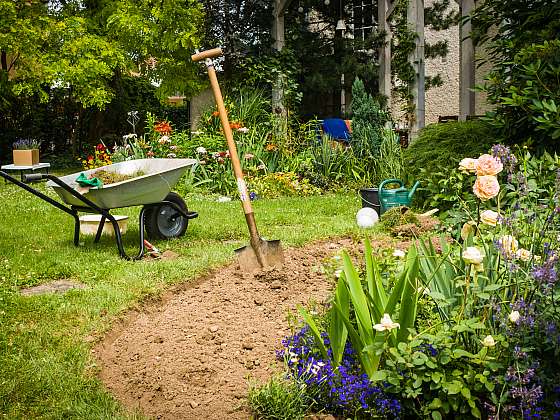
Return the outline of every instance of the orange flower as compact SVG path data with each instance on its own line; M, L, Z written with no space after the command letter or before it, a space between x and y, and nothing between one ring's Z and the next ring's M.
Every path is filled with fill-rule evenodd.
M154 127L154 131L155 131L163 135L169 135L172 131L172 129L168 121L161 121L163 122L158 122Z
M219 112L218 111L214 111L212 114L213 117L215 117L219 116Z
M265 148L268 151L272 151L277 150L277 146L274 144L267 144Z
M230 128L233 129L237 130L238 129L242 127L242 124L238 122L233 122L231 123L230 124Z

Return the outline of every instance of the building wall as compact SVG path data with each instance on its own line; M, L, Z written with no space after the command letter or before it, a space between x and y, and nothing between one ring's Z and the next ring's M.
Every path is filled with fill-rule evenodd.
M429 44L433 44L439 41L447 40L449 48L447 56L443 58L427 59L425 66L425 72L426 76L434 76L439 73L443 81L443 85L439 87L433 87L426 91L425 113L426 125L432 123L438 122L439 116L448 116L459 115L459 65L460 61L459 40L459 26L455 26L443 31L435 31L427 29L425 32L425 41ZM459 7L456 2L452 1L449 7L458 12ZM429 0L425 2L428 7L434 0Z

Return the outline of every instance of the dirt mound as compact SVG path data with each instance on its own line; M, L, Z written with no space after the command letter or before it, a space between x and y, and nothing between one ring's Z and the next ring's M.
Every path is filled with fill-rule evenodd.
M322 303L328 296L333 284L320 271L321 262L342 248L356 248L349 239L316 243L303 248L286 250L286 264L281 268L266 269L252 275L243 273L233 264L205 278L196 280L193 285L171 294L164 301L130 317L124 324L114 329L94 350L101 366L100 377L112 393L126 406L158 419L248 419L250 414L245 404L249 377L265 381L278 366L275 360L275 350L280 348L281 339L289 333L287 317L290 312L295 314L296 306L311 301Z

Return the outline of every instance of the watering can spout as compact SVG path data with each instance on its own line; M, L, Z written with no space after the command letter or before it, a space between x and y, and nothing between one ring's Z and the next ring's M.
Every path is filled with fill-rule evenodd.
M417 181L413 186L408 195L409 200L411 200L414 194L420 183L420 181Z

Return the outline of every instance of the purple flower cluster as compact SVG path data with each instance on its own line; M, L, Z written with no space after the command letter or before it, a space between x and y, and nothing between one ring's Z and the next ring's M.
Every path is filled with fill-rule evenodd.
M535 419L542 418L542 414L543 408L538 405L543 400L543 393L542 388L538 381L535 371L536 366L530 367L522 371L511 365L507 371L505 378L510 387L510 397L515 401L505 407L505 411L510 413L521 412L523 419Z
M551 256L541 265L534 267L531 273L532 277L545 289L551 288L557 283L558 279L558 275L556 267L559 259L555 256ZM546 255L546 249L545 252Z
M388 397L380 387L376 386L371 382L366 374L361 372L361 368L351 344L348 342L345 347L341 364L337 367L333 366L329 339L324 334L323 343L329 348L328 353L329 358L325 360L321 357L307 325L292 336L286 337L282 342L284 349L277 352L277 357L286 360L292 378L305 383L309 395L320 408L334 414L356 416L356 413L382 415L386 418L399 418L401 411L400 403L395 399Z
M517 163L517 159L511 151L509 147L499 144L497 144L492 147L491 152L493 157L500 159L507 174L508 178L508 182L511 182L513 173L516 167Z

